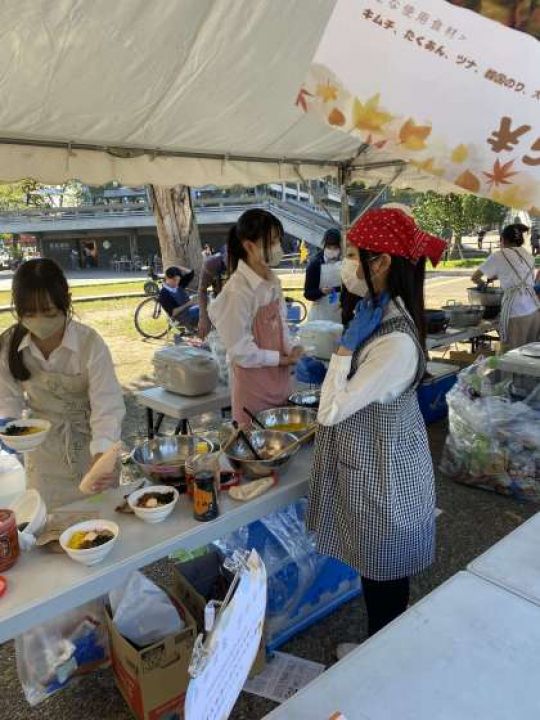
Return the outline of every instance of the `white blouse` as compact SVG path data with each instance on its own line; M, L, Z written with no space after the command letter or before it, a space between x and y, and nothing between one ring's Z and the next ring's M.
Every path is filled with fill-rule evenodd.
M350 380L347 379L351 370L352 356L332 356L326 377L322 387L318 416L318 420L322 425L329 426L335 425L351 416L363 408L375 402L389 403L403 393L413 382L417 372L419 357L419 351L415 342L407 333L393 332L379 338L371 343L360 353L356 372ZM396 304L392 303L387 310L385 319L398 316L400 312Z
M280 283L278 277L272 272L272 280L266 281L257 274L244 262L240 261L237 269L232 275L219 295L208 307L208 315L226 348L228 361L245 368L253 368L279 365L280 353L276 350L265 350L258 347L253 336L252 326L258 310L276 300L280 300L282 317L284 344L287 353L291 350L291 343L287 322L287 311Z
M90 423L92 438L90 445L90 455L104 452L112 445L120 440L122 422L125 415L125 408L121 388L117 379L110 352L104 340L89 327L73 320L68 323L61 345L46 359L27 333L19 345L24 359L32 356L44 372L78 375L86 370L89 381L89 400L91 408ZM19 418L25 406L23 385L10 374L8 363L8 342L3 344L0 356L0 418Z

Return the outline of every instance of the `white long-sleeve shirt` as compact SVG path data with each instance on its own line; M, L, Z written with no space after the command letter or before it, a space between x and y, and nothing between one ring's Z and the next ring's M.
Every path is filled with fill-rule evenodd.
M273 272L271 281L264 280L244 262L240 261L237 268L216 300L209 305L208 314L226 349L229 362L245 368L253 368L279 365L280 353L276 350L261 349L255 342L252 329L254 320L258 310L276 300L280 300L282 317L284 344L287 353L291 346L287 323L287 311L280 283L278 278Z
M122 423L125 413L122 391L117 379L110 352L104 341L93 329L72 320L67 325L61 345L46 359L27 333L19 345L24 359L31 356L44 372L78 375L86 371L88 375L89 385L88 393L91 410L90 423L92 437L90 447L90 455L104 452L112 445L120 440ZM20 417L25 405L22 384L11 376L8 364L8 343L4 342L0 355L0 417Z
M351 379L347 379L351 370L352 356L332 356L326 377L322 387L318 416L318 420L322 425L331 426L339 423L374 402L387 403L401 395L413 382L418 368L419 352L414 340L407 333L393 332L379 338L368 345L359 355L357 371ZM396 304L392 303L387 311L385 319L396 316L400 312Z

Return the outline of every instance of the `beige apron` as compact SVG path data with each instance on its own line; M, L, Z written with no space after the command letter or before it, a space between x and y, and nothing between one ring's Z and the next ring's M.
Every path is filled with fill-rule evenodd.
M37 489L44 499L49 512L58 507L82 498L78 486L83 476L89 468L91 459L89 447L91 439L90 416L90 406L87 376L48 372L41 370L33 357L24 360L31 374L31 379L22 383L26 394L28 407L34 417L47 419L53 424L45 441L35 450L25 454L25 465L28 487Z

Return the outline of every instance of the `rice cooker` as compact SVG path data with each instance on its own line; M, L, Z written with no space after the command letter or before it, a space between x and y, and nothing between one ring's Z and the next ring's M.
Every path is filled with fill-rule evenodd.
M196 396L208 394L217 387L219 379L219 369L216 361L210 352L198 348L175 346L171 346L155 352L153 360L156 381L160 386L169 391L183 396Z
M329 360L336 351L339 346L343 331L343 326L338 323L319 320L321 321L310 321L305 323L299 328L298 335L299 339L307 354L323 360Z

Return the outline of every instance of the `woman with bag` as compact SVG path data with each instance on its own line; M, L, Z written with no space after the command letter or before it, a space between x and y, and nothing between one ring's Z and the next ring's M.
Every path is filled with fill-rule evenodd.
M505 226L501 235L502 250L492 254L478 269L471 278L474 283L480 286L484 284L484 276L491 280L498 279L504 292L500 320L500 334L506 349L510 350L540 340L540 303L535 291L535 262L531 254L524 247L524 234L529 230L525 225L519 223Z
M445 249L445 242L418 230L413 219L399 209L370 210L349 229L347 255L342 266L343 280L354 293L363 296L331 362L322 389L318 417L319 425L309 491L308 527L317 534L318 551L343 561L360 572L368 617L370 636L406 610L409 598L409 577L427 568L434 560L435 520L434 474L425 425L418 404L416 391L425 374L423 295L426 256L436 265ZM339 647L340 658L349 648Z

